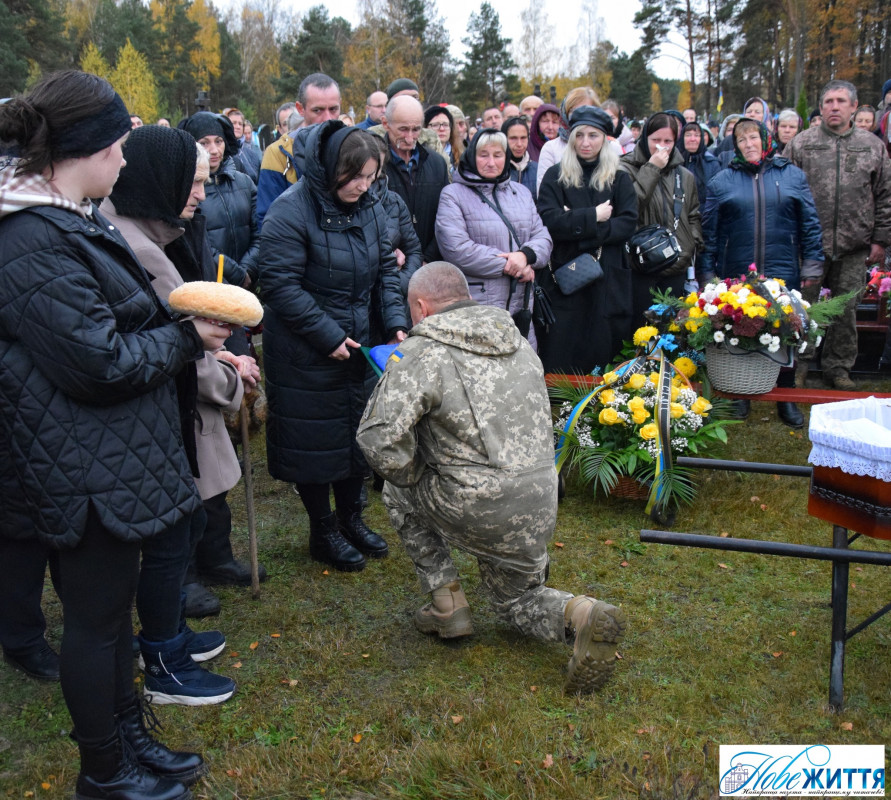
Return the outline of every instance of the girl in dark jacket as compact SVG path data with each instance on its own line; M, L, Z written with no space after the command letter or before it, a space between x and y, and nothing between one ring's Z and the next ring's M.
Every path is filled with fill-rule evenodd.
M652 303L651 289L671 290L676 298L682 295L688 267L692 268L696 255L702 244L702 232L700 216L700 204L694 176L683 165L683 157L676 147L678 123L674 117L664 113L658 113L646 120L636 147L632 152L622 157L619 168L631 175L638 202L638 227L658 224L674 232L681 249L680 257L676 263L658 275L650 275L632 271L632 321L635 326L644 324L644 313ZM676 221L675 194L681 197Z
M589 372L610 362L621 349L623 340L631 337L631 276L623 246L637 226L637 202L631 178L618 170L619 157L606 142L613 130L609 115L597 108L582 105L570 115L570 135L560 163L547 170L539 191L538 210L555 243L550 263L555 271L583 253L598 256L604 273L600 280L568 296L562 294L549 273L541 278L541 286L550 299L557 320L548 330L537 329L539 354L546 372Z
M259 232L256 221L256 186L249 176L237 168L235 158L238 151L238 144L231 121L227 117L207 112L199 112L181 123L182 127L207 149L210 156L210 176L205 186L206 197L200 207L205 220L207 236L216 261L221 253L224 257L224 277L228 283L248 288L257 281L257 260L259 252Z
M308 135L305 177L275 200L263 223L259 269L268 311L264 320L264 363L269 404L266 445L271 476L294 483L310 517L310 556L339 570L355 571L365 567L365 557L385 557L387 542L366 527L361 517L360 492L368 468L354 437L375 379L359 347L382 343L372 339L373 325L384 332L383 341L397 342L404 339L407 324L386 213L374 195L368 191L379 170L379 148L369 133L334 120L316 125ZM333 484L337 514L331 512L328 493Z
M728 169L722 171L709 183L704 212L704 246L700 267L702 281L714 278L735 278L746 274L750 264L755 263L760 273L770 277L783 279L789 288L795 289L816 284L821 279L823 270L822 230L805 173L782 156L771 157L772 145L770 134L762 123L744 118L734 128L735 156ZM802 427L802 414L793 403L778 403L780 420L793 427ZM783 370L777 384L791 387L794 377L793 372ZM747 407L741 407L740 414L747 414Z
M73 722L81 757L76 796L92 798L126 797L132 800L183 800L191 795L181 782L195 779L203 767L199 755L169 752L146 734L134 691L131 610L138 579L141 541L164 536L201 506L180 433L174 378L187 364L220 347L229 331L203 320L175 323L153 292L149 278L115 227L109 224L87 198L108 195L123 164L122 147L131 127L126 106L106 81L87 73L68 71L46 77L27 95L0 106L0 141L15 143L18 160L4 160L0 176L0 443L11 468L3 471L0 531L9 532L9 498L30 519L40 540L58 550L64 624L60 666L62 690Z

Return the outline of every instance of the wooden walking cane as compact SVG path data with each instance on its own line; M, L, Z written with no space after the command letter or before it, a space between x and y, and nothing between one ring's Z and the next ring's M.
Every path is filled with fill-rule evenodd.
M245 488L245 494L249 536L249 554L250 558L252 595L253 599L259 599L260 591L258 568L258 557L252 474L249 433L249 411L244 398L240 408L240 425L243 456L243 465Z

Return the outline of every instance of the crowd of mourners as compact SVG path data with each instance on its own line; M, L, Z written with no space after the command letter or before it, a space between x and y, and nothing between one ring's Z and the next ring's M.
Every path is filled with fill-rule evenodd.
M295 100L276 109L276 138L262 151L257 132L237 107L143 125L104 79L72 70L52 75L0 107L0 447L0 641L6 661L35 678L60 680L81 755L78 798L182 798L204 769L201 755L168 750L149 734L132 679L138 656L149 702L194 705L224 702L236 691L235 682L202 666L226 646L221 631L193 632L186 620L220 613L214 584L249 585L252 571L233 555L228 495L243 471L224 417L265 390L267 464L272 477L292 484L309 518L309 558L344 572L388 555L388 542L363 521L370 467L367 402L378 382L364 349L383 344L405 346L410 331L446 307L431 297L507 311L539 361L522 360L522 372L590 373L611 363L642 321L655 289L681 295L707 280L745 275L750 265L814 300L822 288L841 293L864 289L870 266L884 264L891 236L891 80L874 106L861 105L852 83L830 80L807 123L792 109L773 110L758 96L719 122L701 122L695 109L661 111L639 121L625 119L620 104L585 86L573 88L558 106L537 96L484 109L477 119L451 104L422 105L417 84L403 77L368 97L362 122L342 113L340 87L324 73L306 76ZM486 567L497 609L520 630L551 641L567 630L586 642L574 651L568 686L587 691L609 673L592 666L595 640L610 644L625 626L614 608L545 588L547 519L520 588ZM166 297L182 282L217 279L218 268L226 282L258 293L264 306L261 376L256 331L171 313ZM447 638L470 633L466 600L449 569L431 567L431 547L418 545L411 555L431 602L415 614L417 628ZM821 355L822 379L836 390L855 390L850 374L858 354L854 300L826 337ZM672 231L681 255L661 273L635 270L625 243L649 224ZM46 641L41 596L47 566L64 611L60 655ZM555 275L587 254L599 261L603 277L570 294L560 289ZM391 519L406 547L417 541L410 496L392 491ZM793 428L804 424L797 406L781 402L778 417ZM491 446L491 432L474 416L474 447ZM778 382L790 387L803 373L789 366ZM590 629L612 625L619 632L600 640ZM462 289L440 261L458 267ZM546 301L551 320L530 312ZM133 602L140 622L133 636Z

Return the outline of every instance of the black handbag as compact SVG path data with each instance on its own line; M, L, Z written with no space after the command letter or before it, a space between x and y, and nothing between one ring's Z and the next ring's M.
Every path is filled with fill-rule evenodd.
M531 282L526 282L524 292L524 300L523 307L511 315L517 327L524 338L528 338L528 336L533 319L533 313L530 308ZM510 288L505 308L509 311L513 293L518 281L512 277L510 284Z
M657 276L676 264L681 254L681 248L675 235L680 219L684 198L681 182L681 174L679 169L675 169L674 214L673 231L659 224L648 225L635 232L625 244L625 249L629 256L632 268L637 272L644 275Z
M537 328L547 331L551 325L556 324L556 317L553 312L552 306L548 297L540 286L536 284L533 287L534 298L533 313L533 322Z
M596 257L588 253L583 253L571 261L555 269L551 268L551 274L561 293L565 295L571 295L599 280L603 277L603 270L599 260L603 249L599 248Z

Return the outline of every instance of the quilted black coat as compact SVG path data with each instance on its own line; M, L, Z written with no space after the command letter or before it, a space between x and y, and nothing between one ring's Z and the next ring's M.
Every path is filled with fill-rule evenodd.
M7 535L22 535L15 514L26 513L42 540L55 547L74 547L82 537L89 507L93 506L102 524L117 538L133 542L160 533L201 505L183 448L173 377L190 361L203 357L202 343L193 326L174 324L152 290L146 274L116 230L95 211L91 220L65 209L39 206L13 213L0 221L0 454L7 465L0 471L0 529ZM6 500L15 496L15 508Z
M256 221L256 186L249 176L237 170L233 158L227 158L205 184L206 198L199 206L206 220L207 237L212 249L215 263L220 253L225 255L224 274L228 282L240 286L244 284L245 275L249 274L253 285L257 279L257 259L259 251L259 232Z
M270 475L289 482L322 484L368 472L354 435L375 380L362 353L352 349L350 359L341 362L328 356L349 337L363 345L378 345L408 325L385 211L376 197L368 191L349 211L340 206L328 190L323 150L330 135L343 126L336 120L315 125L308 138L305 176L276 199L266 216L262 227L259 266L266 312L264 318L264 362L269 410L267 426L267 455Z

